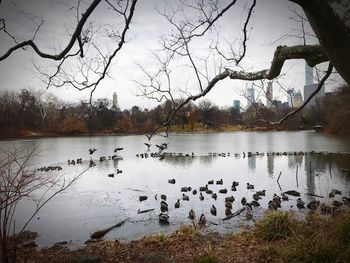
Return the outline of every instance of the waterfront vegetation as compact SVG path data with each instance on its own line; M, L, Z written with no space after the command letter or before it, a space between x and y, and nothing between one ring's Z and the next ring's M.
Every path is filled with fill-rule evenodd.
M20 249L20 257L26 257L27 262L70 262L83 255L97 255L102 262L196 262L200 263L215 262L349 262L350 256L350 212L345 209L332 216L325 217L311 211L304 220L297 220L292 212L282 211L270 211L261 219L257 223L255 228L245 229L238 233L229 233L222 235L211 232L205 232L196 225L184 225L178 230L169 235L161 234L147 236L142 239L125 243L109 240L91 244L77 250L70 251L66 246L56 246L40 250L30 249Z

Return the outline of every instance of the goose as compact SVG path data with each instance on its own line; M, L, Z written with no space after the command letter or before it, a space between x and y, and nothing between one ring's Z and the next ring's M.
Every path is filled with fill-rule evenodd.
M239 186L239 182L235 181L233 181L232 186L232 187L235 186L235 187Z
M212 193L211 196L215 201L217 198L217 194L216 193Z
M108 178L109 177L113 178L114 177L114 173L110 173L112 174L108 174Z
M209 179L208 184L214 184L214 180L210 180Z
M185 201L189 201L189 196L184 194L183 192L182 200Z
M270 200L268 204L268 208L272 210L277 210L278 208L276 204L276 203L271 200Z
M341 202L336 200L335 199L332 203L333 206L337 208L343 205L343 202Z
M97 165L96 164L93 160L90 160L89 165L89 167L93 167Z
M175 208L179 208L180 206L180 200L179 198L175 204Z
M206 192L206 194L212 194L214 192L212 190L208 189L204 192Z
M121 169L117 169L117 174L123 173L122 172L122 170Z
M241 203L244 207L246 205L247 201L245 197L244 196L241 200Z
M282 201L288 201L289 199L288 195L287 195L284 193L281 194L282 198Z
M237 190L235 186L232 186L231 189L231 191L237 191Z
M161 194L161 199L165 201L166 201L167 197L165 194Z
M225 215L228 216L232 215L232 210L231 209L233 208L227 207L226 207L225 211Z
M186 192L191 191L191 187L182 187L181 190L181 192Z
M75 165L75 160L72 160L71 163L73 165Z
M167 148L163 145L156 145L156 146L159 150L160 152L166 149Z
M276 195L275 193L272 199L272 201L278 206L276 207L281 207L281 197Z
M163 212L163 213L167 211L168 211L168 205L165 201L161 201L160 206L161 212Z
M102 162L106 160L106 156L102 156L99 158L100 162Z
M260 203L258 201L254 200L250 202L250 206L251 205L255 207L259 207L260 205Z
M218 215L217 214L217 211L215 206L213 204L210 210L210 213L214 216Z
M312 201L308 203L310 204L307 204L307 207L311 210L317 210L318 206L319 208L320 202L321 201L315 200Z
M228 208L232 209L232 202L228 201L225 202L225 207Z
M202 202L204 199L204 195L203 197L202 193L200 193L199 198Z
M329 214L333 213L334 209L334 207L327 206L326 204L322 203L320 207L321 209L321 213L324 214Z
M195 218L195 213L193 209L192 208L189 212L189 216L187 217L191 220L194 220Z
M197 190L195 188L192 192L193 195L196 195L197 194Z

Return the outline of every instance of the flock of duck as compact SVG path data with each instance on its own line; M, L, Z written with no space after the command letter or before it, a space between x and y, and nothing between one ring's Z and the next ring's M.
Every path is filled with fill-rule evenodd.
M262 190L253 192L252 198L249 202L245 196L240 201L242 207L235 212L232 212L232 205L235 200L233 195L225 197L224 205L225 209L225 220L229 219L245 211L247 220L253 219L253 207L260 207L259 200L266 196L266 190ZM216 193L209 189L209 185L223 185L223 180L221 179L214 182L214 180L209 180L207 184L197 189L193 189L185 186L180 189L182 193L181 200L185 202L190 200L189 192L194 196L198 195L199 200L202 201L205 199L203 193L209 195L212 199L217 200L218 194L228 194L227 188L222 188ZM268 201L268 209L276 210L281 207L281 202L289 200L289 196L299 197L296 200L296 207L299 209L305 209L305 202L301 198L299 192L293 190L280 193L280 195L274 194L271 200ZM137 157L146 158L150 157L157 158L163 158L167 156L194 157L194 153L175 153L165 152L169 143L164 143L155 145L159 151L149 153L151 145L150 143L144 143L147 148L147 152L136 154ZM333 200L331 206L316 200L309 202L306 207L314 211L320 208L321 213L333 213L335 209L343 205L350 206L350 197L343 196L341 201ZM167 195L161 194L159 221L162 224L168 224L170 219L169 214L169 206L167 202ZM267 152L266 156L307 155L324 155L333 154L325 151L318 152L314 151L308 152L298 151L300 152ZM242 157L265 156L265 153L261 152L244 152L242 153L235 153L231 156ZM98 157L100 162L108 160L117 160L121 158L116 154L124 148L119 147L114 150L115 155ZM230 157L232 153L219 153L211 152L207 154L211 157ZM199 218L198 222L199 226L205 226L207 221L204 213L202 213ZM333 188L329 194L329 198L333 198L337 195L341 195L341 192ZM82 157L75 160L68 160L68 165L82 164ZM239 185L239 182L233 180L230 191L236 192ZM217 216L217 208L213 204L209 211L212 216ZM192 208L188 214L188 218L192 220L196 220L195 212ZM46 171L48 170L63 169L60 167L44 167L39 169ZM181 207L181 202L179 197L174 205L175 210ZM251 190L255 189L254 184L246 183L246 189ZM98 150L95 148L89 148L89 155L93 154ZM141 202L149 198L146 196L139 196L139 201ZM167 183L176 184L176 179L169 179ZM90 166L96 166L95 162L90 157ZM137 212L143 213L155 210L153 209L148 209ZM122 173L122 170L117 169L116 174ZM114 173L110 173L107 177L114 177ZM312 196L323 198L320 196L314 195ZM155 199L158 199L156 194Z
M275 210L281 208L281 203L284 201L289 201L290 196L297 197L296 202L296 207L299 209L303 209L307 208L313 211L317 210L319 207L322 214L326 214L333 213L338 208L343 205L350 206L350 197L342 197L342 201L334 200L332 201L332 205L328 205L317 200L312 200L305 206L305 201L302 200L298 191L292 190L280 193L280 195L274 194L271 200L268 201L268 209ZM266 190L261 190L259 191L255 191L252 195L252 200L248 201L246 197L243 197L240 201L242 207L235 212L232 212L232 205L235 200L233 195L225 197L224 201L225 213L225 218L222 220L227 220L242 213L244 210L246 213L246 219L249 220L253 219L253 208L260 206L259 200L266 196ZM203 193L209 195L212 199L217 200L218 194L219 194L227 194L228 192L227 188L222 188L216 193L209 189L209 185L214 185L214 180L209 180L207 185L192 190L192 187L181 187L180 191L182 192L182 201L189 201L191 197L187 194L190 193L195 197L199 191L198 197L201 202L205 199ZM160 210L159 219L159 223L164 224L169 224L169 206L167 202L167 197L165 194L161 194ZM199 218L198 222L199 226L205 226L207 221L204 213L202 213ZM329 198L333 198L337 195L342 195L341 191L334 189L329 193ZM188 218L192 220L196 220L195 211L191 208L188 214ZM231 187L231 191L237 191L237 187L239 187L239 182L233 180ZM212 216L217 216L217 208L213 204L209 211ZM174 204L175 209L180 208L181 204L180 198ZM249 183L246 184L246 189L250 190L254 190L254 185ZM149 198L146 196L139 196L139 201L141 202ZM169 179L167 183L176 184L176 179ZM221 179L215 182L216 185L223 185L223 180ZM149 210L139 211L139 213L152 211L155 209L147 209ZM311 196L322 198L321 196L313 195ZM158 196L156 194L155 199L157 200Z

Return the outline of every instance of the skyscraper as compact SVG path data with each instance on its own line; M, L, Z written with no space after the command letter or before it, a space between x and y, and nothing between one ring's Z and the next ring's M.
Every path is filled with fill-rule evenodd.
M297 108L301 106L303 102L303 99L300 91L299 90L294 94L293 99L293 104L294 108Z
M266 94L266 102L267 108L271 108L273 105L273 83L274 82L270 81L268 83Z
M113 93L113 94L112 109L116 111L119 110L118 101L118 97L116 92Z
M307 100L316 89L317 89L318 85L313 83L313 68L311 68L305 61L305 76L304 95L304 100ZM308 105L310 106L315 105L317 99L320 99L324 97L325 95L325 86L323 85L320 91L309 101Z
M247 88L247 108L249 108L254 102L255 104L255 93L254 86L249 87L251 88Z
M233 102L233 106L237 113L240 114L240 100L234 100Z
M292 88L290 89L288 89L287 92L288 95L287 96L288 106L290 107L294 106L292 107L296 107L293 105L294 89Z

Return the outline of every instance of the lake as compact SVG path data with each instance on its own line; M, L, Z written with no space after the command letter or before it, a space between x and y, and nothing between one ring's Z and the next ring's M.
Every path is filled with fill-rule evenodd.
M152 139L150 152L145 145L146 137L141 135L50 138L26 140L0 141L1 150L17 147L29 147L34 144L39 144L39 154L32 161L32 166L39 167L53 165L62 166L62 171L50 174L50 176L64 175L68 179L89 167L91 157L97 165L90 168L67 190L50 201L35 217L28 228L39 233L38 244L42 246L50 246L55 242L67 240L72 247L82 245L94 231L106 228L126 219L126 224L107 233L106 239L130 240L161 232L168 233L176 229L183 223L192 223L187 217L190 209L194 209L197 217L204 213L208 221L208 229L223 233L237 231L244 225L250 225L264 213L274 193L278 194L287 190L296 190L301 193L301 197L305 202L316 199L308 194L323 196L327 198L315 198L326 204L333 202L327 196L332 189L342 190L342 196L350 196L350 177L348 172L350 167L350 140L346 137L332 136L306 131L296 132L247 132L188 134L171 134L166 138L157 135ZM233 203L233 212L242 207L240 200L244 196L250 202L254 191L266 189L266 196L260 200L261 207L253 208L254 221L247 221L244 214L223 222L225 215L224 197L233 195L236 199ZM219 195L216 201L204 192L204 201L199 200L199 194L185 193L190 196L190 201L182 201L181 187L188 186L198 190L200 186L204 186L211 180L223 179L223 185L212 185L208 187ZM18 206L15 216L17 230L32 212L34 208L33 200L28 198ZM166 194L169 207L170 225L159 225L160 194ZM142 158L139 154L155 152L159 150L154 145L168 142L168 147L164 152L173 153L161 158ZM296 207L296 197L291 197L289 201L282 202L282 209L299 211ZM117 147L123 147L123 151L118 151L118 160L109 160ZM73 160L82 157L82 164L68 165L68 159ZM217 209L217 216L210 215L210 208L214 204ZM231 191L232 181L239 181L236 192ZM136 213L139 210L156 209L152 212L141 214ZM174 204L179 198L181 205L179 209L174 209ZM256 188L249 191L246 187L247 183L253 184ZM222 188L227 188L228 194L217 193ZM98 149L93 155L89 154L88 148ZM144 202L139 201L140 195L149 197ZM167 179L176 179L176 184L169 184ZM100 162L99 156L106 156L107 160ZM123 172L117 175L117 168ZM341 195L334 198L341 201ZM108 177L112 172L115 177ZM279 184L276 182L280 174ZM252 152L251 158L247 153ZM304 209L300 214L306 213Z

